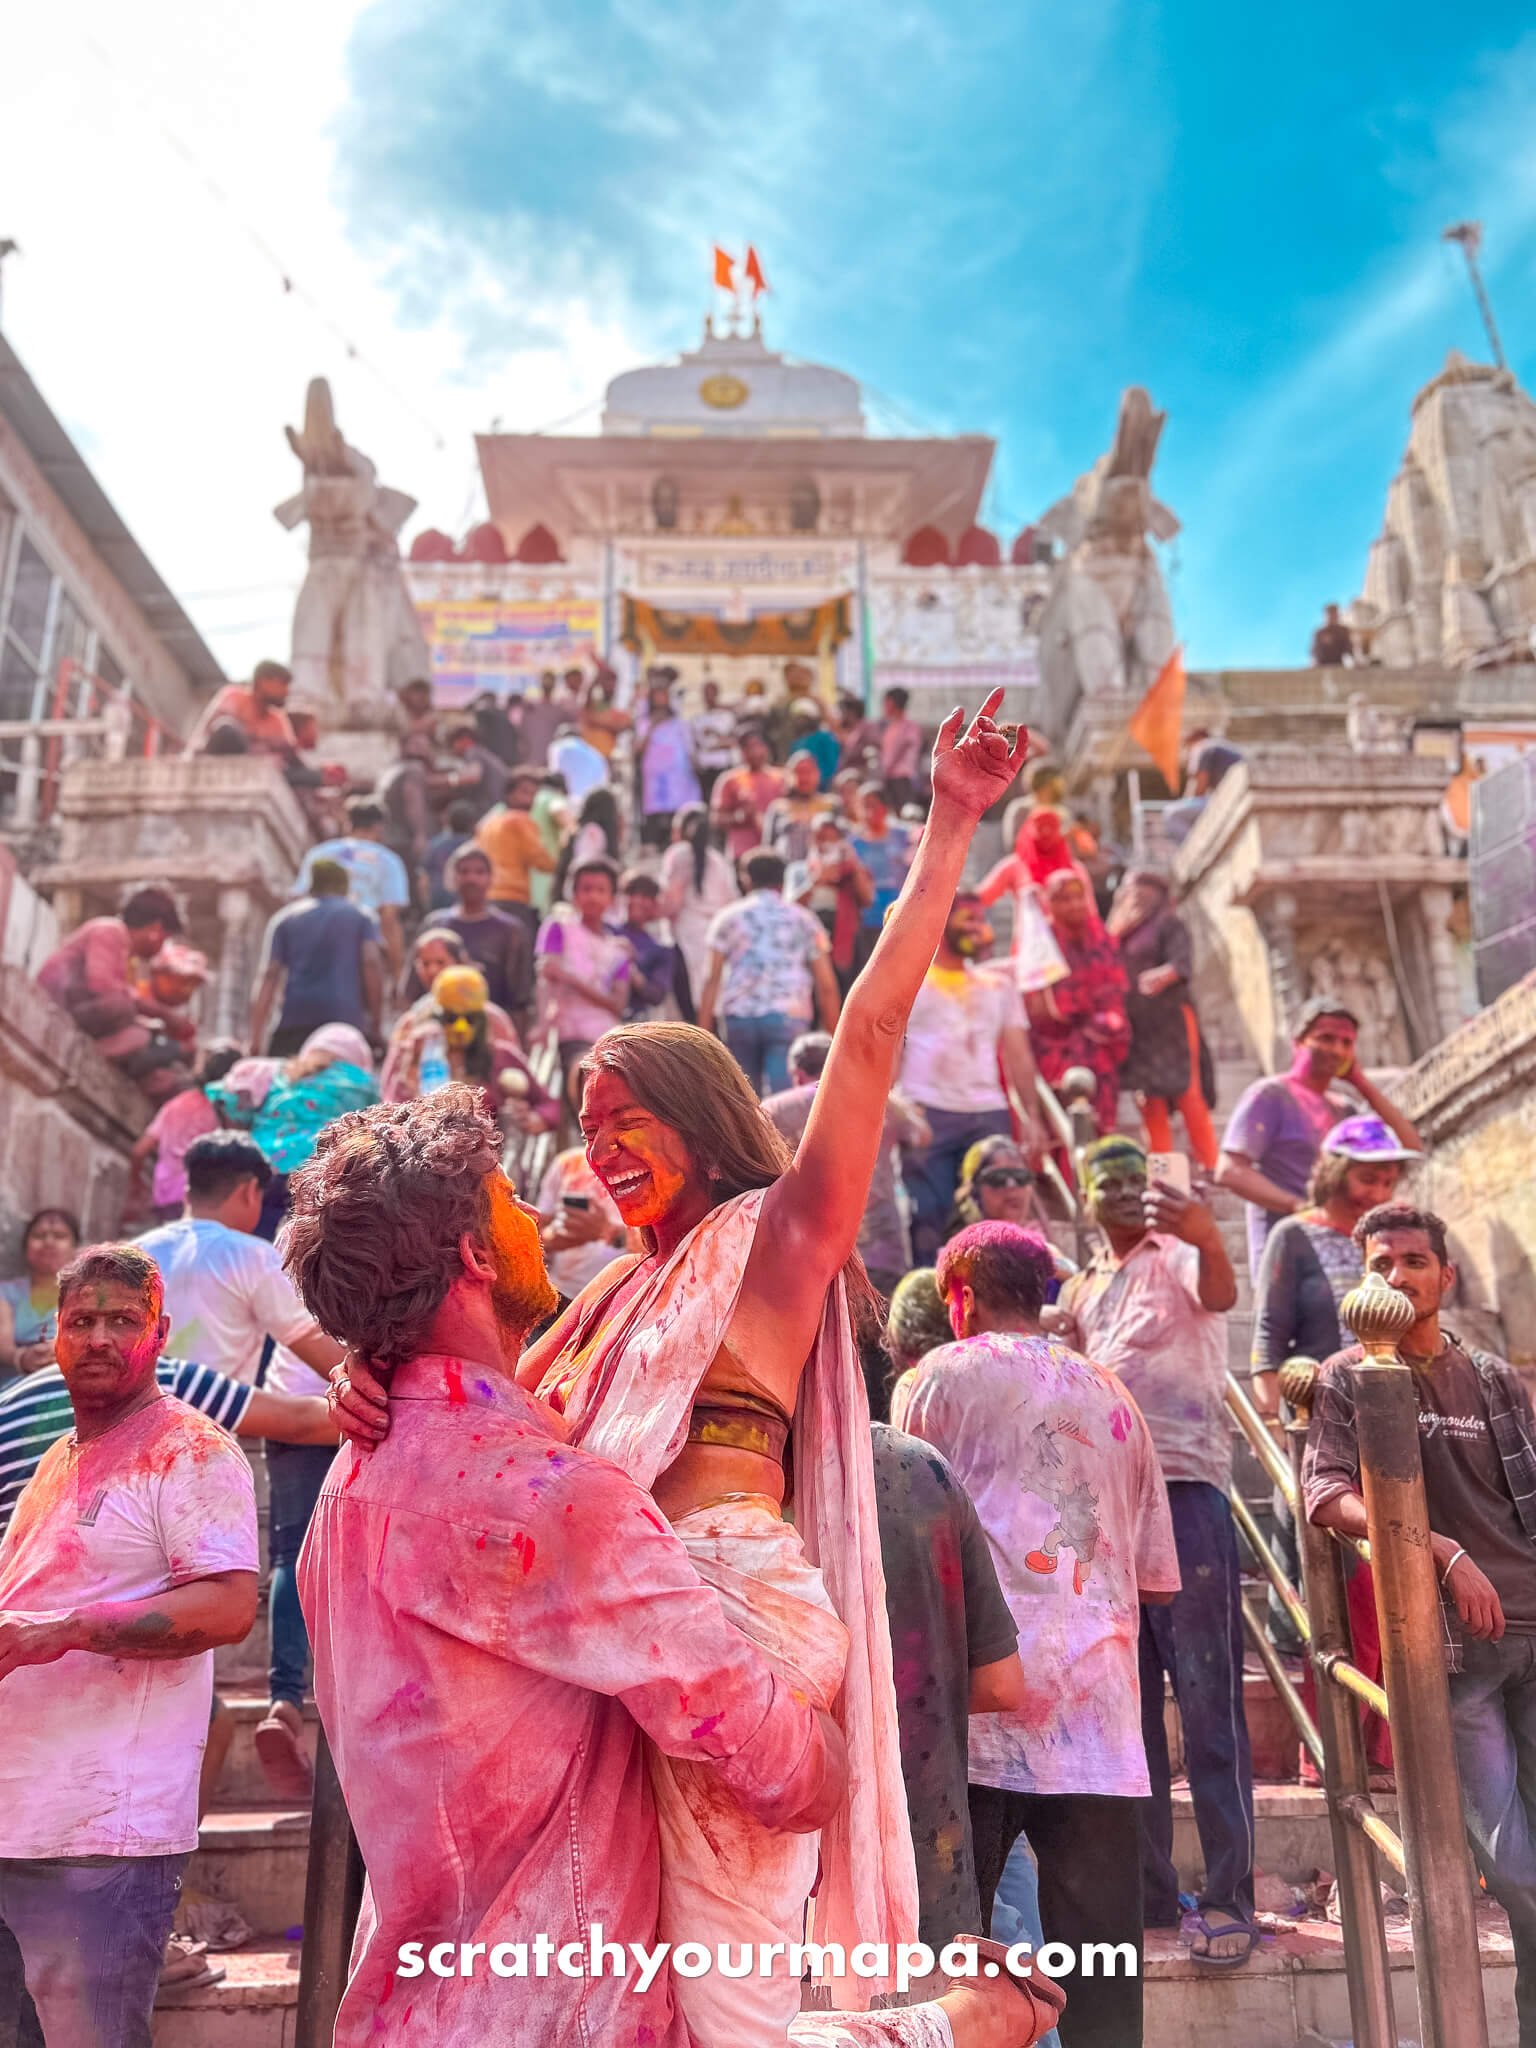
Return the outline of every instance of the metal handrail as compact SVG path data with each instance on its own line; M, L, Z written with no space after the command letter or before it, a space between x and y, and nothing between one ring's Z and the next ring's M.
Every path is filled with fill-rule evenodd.
M1360 2048L1394 2048L1398 2035L1375 1855L1403 1880L1413 1924L1420 2031L1428 2048L1486 2048L1477 1934L1469 1903L1465 1829L1460 1812L1422 1479L1417 1460L1417 1406L1410 1375L1392 1346L1405 1309L1387 1288L1368 1282L1342 1304L1341 1319L1364 1344L1365 1361L1353 1369L1362 1492L1369 1526L1375 1534L1385 1685L1372 1681L1352 1663L1341 1537L1310 1522L1300 1495L1301 1464L1319 1368L1313 1360L1286 1360L1283 1385L1293 1418L1284 1423L1288 1459L1242 1387L1228 1375L1227 1408L1279 1493L1294 1509L1304 1591L1298 1593L1247 1503L1232 1489L1234 1521L1303 1640L1316 1683L1314 1718L1266 1636L1262 1618L1244 1603L1247 1634L1323 1781L1333 1842L1353 2035ZM1394 1702L1402 1819L1396 1828L1373 1805L1359 1715L1362 1705L1388 1719ZM1370 1545L1348 1543L1369 1559Z

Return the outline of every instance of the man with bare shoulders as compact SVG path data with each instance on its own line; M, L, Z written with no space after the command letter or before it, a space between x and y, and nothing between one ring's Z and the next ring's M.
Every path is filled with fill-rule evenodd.
M697 2048L670 1972L623 1973L628 1945L657 1943L664 1843L650 1786L659 1758L755 1821L769 1839L810 1839L843 1802L846 1770L839 1731L727 1623L647 1495L620 1471L571 1444L558 1418L512 1376L526 1332L553 1306L535 1212L517 1200L499 1165L499 1139L466 1088L338 1119L294 1181L287 1259L308 1306L325 1327L388 1370L392 1429L376 1451L344 1450L322 1494L300 1569L315 1654L317 1697L369 1879L336 2032L337 2048L422 2039L439 2048L623 2039ZM777 2037L826 2048L1025 2048L1054 2017L1060 1994L1002 1983L960 1986L936 2004L870 2021L808 2016ZM483 1960L539 1938L553 1943L561 1968L508 1985ZM566 1943L587 1959L598 1940L620 1949L618 1974L568 1974ZM420 1958L439 1943L482 1960L466 1974L438 1976Z
M907 1016L938 945L978 819L1006 791L1026 753L1025 735L1010 742L992 723L1002 695L993 692L965 734L960 710L943 724L934 750L934 807L904 887L841 1016L805 1135L792 1160L730 1056L711 1035L684 1025L627 1026L605 1034L585 1062L580 1121L591 1166L648 1249L597 1278L523 1359L517 1376L565 1415L571 1442L621 1465L667 1514L701 1577L720 1592L727 1614L803 1696L834 1711L850 1743L849 1792L821 1839L773 1831L664 1753L650 1759L663 1849L660 1927L664 1940L796 1942L813 1885L818 1942L911 1941L917 1915L862 1377L849 1319L849 1292L865 1286L855 1249ZM726 1984L703 1977L677 1992L697 2048L763 2048L786 2039L801 1992L787 1962L780 1974ZM783 1521L784 1452L793 1428L796 1523Z

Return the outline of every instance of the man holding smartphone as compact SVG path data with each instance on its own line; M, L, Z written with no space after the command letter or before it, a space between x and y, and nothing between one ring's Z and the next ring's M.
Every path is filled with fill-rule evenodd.
M1172 1858L1171 1772L1164 1721L1164 1679L1171 1679L1183 1723L1187 1768L1205 1869L1197 1907L1181 1925L1196 1962L1215 1969L1239 1967L1258 1943L1253 1916L1254 1831L1251 1760L1242 1698L1243 1645L1239 1559L1229 1503L1231 1435L1224 1399L1227 1358L1226 1314L1237 1300L1237 1286L1219 1226L1209 1206L1190 1197L1187 1160L1160 1155L1165 1177L1151 1178L1147 1153L1129 1138L1111 1136L1088 1148L1082 1160L1089 1209L1103 1242L1091 1262L1061 1291L1057 1325L1069 1343L1125 1382L1145 1417L1168 1490L1182 1589L1167 1606L1143 1606L1140 1627L1141 1712L1151 1791L1142 1816L1144 1912L1148 1926L1180 1925L1179 1886Z

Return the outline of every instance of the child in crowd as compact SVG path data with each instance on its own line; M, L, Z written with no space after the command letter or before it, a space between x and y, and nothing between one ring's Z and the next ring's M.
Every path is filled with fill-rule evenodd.
M195 1139L219 1129L224 1120L205 1090L223 1080L243 1054L233 1039L211 1041L202 1053L194 1083L165 1101L133 1147L130 1157L129 1207L134 1209L142 1198L144 1173L153 1161L149 1198L150 1215L156 1224L179 1218L186 1198L185 1153Z

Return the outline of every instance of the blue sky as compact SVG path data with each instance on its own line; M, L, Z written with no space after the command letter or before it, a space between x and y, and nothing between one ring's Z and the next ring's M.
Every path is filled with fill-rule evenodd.
M379 0L353 22L335 125L335 198L353 246L380 270L402 326L450 332L457 377L496 391L505 364L505 416L529 426L516 381L520 350L558 348L571 320L608 322L641 357L693 344L707 296L707 245L757 243L774 291L764 310L774 344L848 369L908 419L940 431L989 431L1000 443L991 516L1007 532L1047 506L1108 441L1121 387L1141 381L1169 414L1157 484L1185 524L1171 564L1176 608L1192 661L1208 667L1300 661L1323 600L1354 595L1406 435L1410 399L1452 346L1486 354L1459 254L1437 238L1453 218L1485 219L1487 272L1511 364L1529 389L1536 369L1536 37L1528 8L1498 0L1456 11L1412 1L1287 9L1002 0L988 7L933 0L518 0Z

